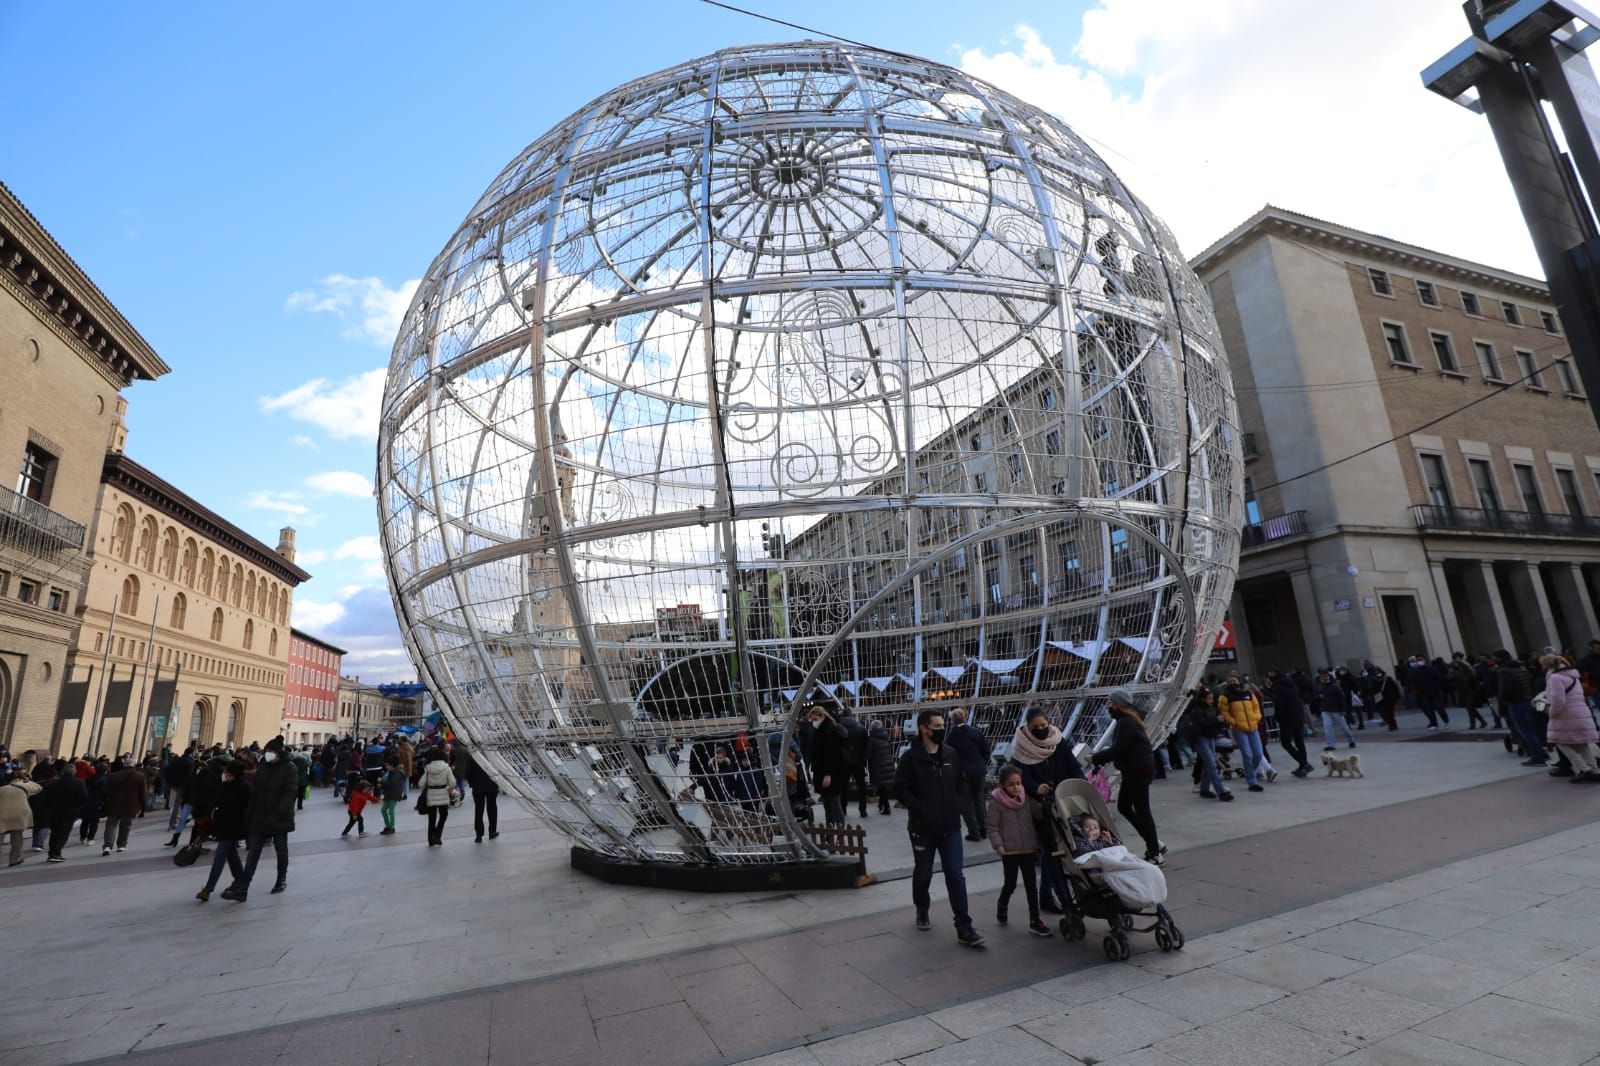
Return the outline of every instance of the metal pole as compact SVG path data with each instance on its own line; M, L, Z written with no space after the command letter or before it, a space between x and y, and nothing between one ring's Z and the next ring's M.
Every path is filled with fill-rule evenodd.
M102 678L97 690L95 709L95 715L98 717L104 690L106 672L114 636L115 622L120 609L120 593L114 599L113 607L106 637L102 666ZM84 716L81 712L74 735L73 748L77 748L81 734ZM78 754L75 749L73 754Z
M157 595L155 599L147 644L146 671L141 683L139 702L135 715L136 737L142 716L155 644L156 628L161 596ZM126 714L124 720L119 726L117 747L119 755L126 722Z
M133 751L134 761L138 762L143 756L145 752L145 728L142 721L134 739L135 743ZM169 713L165 716L167 732L163 736L170 736L174 721L176 716L170 713L172 709L168 708ZM181 663L175 666L174 679L174 700L176 700L176 685L181 675ZM140 706L142 714L145 697L144 687L141 686ZM156 674L159 682L159 667ZM153 706L150 711L155 711Z

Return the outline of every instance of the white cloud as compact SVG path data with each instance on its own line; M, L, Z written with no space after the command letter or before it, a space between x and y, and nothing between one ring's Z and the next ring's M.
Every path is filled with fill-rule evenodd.
M307 631L321 630L337 622L344 617L346 610L343 604L338 602L323 603L300 597L295 597L292 606L291 624L296 628Z
M296 562L303 566L317 565L326 561L328 553L322 549L306 549L297 551Z
M376 438L386 370L378 368L335 382L318 377L279 395L262 397L258 403L263 413L283 412L290 417L316 426L336 439Z
M311 509L302 502L298 493L266 490L259 490L250 493L245 497L244 504L247 508L275 513L289 518L314 520Z
M312 475L306 478L307 486L317 492L359 498L371 498L373 489L370 478L366 475L351 471L331 471Z
M1198 5L1176 0L1101 0L1085 14L1078 42L1047 42L1025 25L1003 50L968 49L961 54L962 68L1056 114L1087 139L1134 192L1169 224L1190 256L1269 203L1522 273L1542 274L1485 120L1423 89L1418 72L1468 33L1458 7L1365 0L1322 6L1234 0Z
M389 288L379 277L357 277L335 273L322 279L311 288L291 293L284 303L289 312L331 313L347 324L341 335L348 339L362 339L387 346L393 344L402 318L420 282L417 278L404 282L397 288Z
M318 444L310 437L302 434L298 434L291 438L291 442L294 446L309 449L315 451L320 450Z
M374 535L354 537L342 543L334 552L334 559L352 559L368 562L381 560L382 552L378 537Z

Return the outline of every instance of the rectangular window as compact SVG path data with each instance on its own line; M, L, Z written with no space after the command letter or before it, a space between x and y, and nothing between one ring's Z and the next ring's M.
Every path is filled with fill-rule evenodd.
M1043 410L1054 410L1056 407L1056 398L1053 389L1045 388L1042 393L1041 401Z
M971 438L970 442L971 450L976 451L982 450L982 439L981 434L974 433Z
M1531 514L1543 515L1544 511L1538 489L1536 475L1533 467L1525 464L1513 464L1513 470L1525 510Z
M1481 508L1486 511L1497 512L1501 510L1493 479L1491 467L1488 460L1477 458L1468 459L1468 465Z
M49 610L63 613L67 612L67 594L65 590L53 588L49 592L47 604Z
M1519 309L1515 304L1509 301L1502 301L1501 306L1505 320L1508 324L1520 326L1522 324Z
M1402 326L1395 323L1383 322L1381 327L1391 360L1395 363L1406 364L1412 363Z
M1480 341L1474 341L1474 349L1480 370L1486 381L1497 381L1502 380L1495 351L1491 343Z
M1053 456L1061 454L1061 439L1059 430L1053 430L1046 434L1045 441L1046 453Z
M1481 310L1477 296L1475 294L1463 290L1460 294L1464 312L1470 315L1477 316L1481 316Z
M1555 363L1564 393L1570 396L1577 396L1581 394L1581 388L1574 369L1569 358L1560 358Z
M1432 506L1446 512L1453 509L1443 459L1440 455L1423 454L1421 460L1429 502Z
M1368 273L1371 286L1374 293L1381 296L1391 297L1393 293L1392 285L1387 272L1376 268L1368 268Z
M19 580L18 584L17 597L21 602L36 605L38 601L39 591L39 584L28 580Z
M1432 283L1426 281L1418 280L1416 284L1420 302L1425 306L1438 307L1439 303L1437 293Z
M1453 351L1451 340L1448 334L1437 332L1430 332L1430 338L1441 371L1453 373L1459 373L1459 366Z
M1261 513L1252 477L1245 477L1243 485L1244 489L1245 523L1249 525L1258 525L1261 521Z
M1013 453L1008 457L1008 461L1011 477L1015 481L1021 481L1023 474L1023 464L1020 454Z
M1514 354L1522 381L1526 387L1536 389L1543 388L1538 368L1534 354L1530 351L1518 349L1514 349Z
M1552 312L1546 311L1539 311L1542 327L1547 333L1554 334L1559 334L1559 329L1556 318Z
M17 494L45 505L49 504L58 458L40 446L30 442L25 449L22 465L17 484Z
M979 472L973 476L973 487L975 492L984 493L988 491L987 477L985 472Z
M1001 419L1001 432L1003 437L1011 437L1014 433L1014 424L1010 414L1002 414Z
M1567 514L1576 517L1582 516L1584 512L1574 473L1568 469L1558 468L1554 471L1558 488L1562 496Z

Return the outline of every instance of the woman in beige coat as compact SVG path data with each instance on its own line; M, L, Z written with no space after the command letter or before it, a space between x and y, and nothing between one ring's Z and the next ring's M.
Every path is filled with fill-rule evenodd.
M447 758L442 751L435 750L429 753L421 783L423 790L421 801L425 807L428 818L429 846L442 846L442 834L449 813L454 786L454 777Z
M9 836L9 867L23 863L23 837L33 829L33 819L29 799L41 791L42 786L32 781L29 775L23 771L4 786L0 786L0 842Z

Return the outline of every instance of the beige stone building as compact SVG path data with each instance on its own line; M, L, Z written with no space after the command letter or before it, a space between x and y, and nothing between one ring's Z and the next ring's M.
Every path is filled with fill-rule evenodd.
M100 496L91 531L92 562L77 648L70 660L75 679L91 667L113 679L139 673L178 679L172 707L148 707L141 726L137 706L120 719L103 691L93 690L85 717L85 739L100 737L99 750L131 750L138 732L145 732L147 748L158 743L242 744L267 741L279 732L283 714L293 588L311 576L294 564L294 530L284 529L274 550L119 452L104 455Z
M1247 462L1245 545L1231 614L1245 667L1256 670L1297 665L1395 663L1405 656L1535 649L1552 644L1577 648L1600 631L1595 609L1600 563L1600 438L1548 291L1539 280L1268 206L1200 255L1193 265L1211 292L1234 374Z
M337 735L365 737L381 732L386 732L398 725L418 724L419 706L418 700L387 695L375 686L362 684L358 678L340 677L338 685Z
M122 448L125 387L166 374L169 368L99 289L5 186L0 184L0 446L0 640L0 739L16 750L51 747L52 732L61 704L68 651L78 636L85 581L89 572L87 528L93 520L106 450Z

